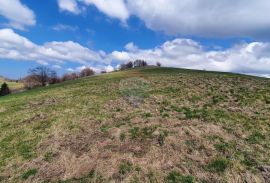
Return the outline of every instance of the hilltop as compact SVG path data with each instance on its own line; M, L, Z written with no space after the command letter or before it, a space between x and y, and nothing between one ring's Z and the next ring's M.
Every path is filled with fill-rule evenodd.
M199 71L169 68L145 68L111 73L85 78L23 92L0 98L0 181L5 182L146 182L152 183L157 182L267 182L270 178L270 79L235 74Z

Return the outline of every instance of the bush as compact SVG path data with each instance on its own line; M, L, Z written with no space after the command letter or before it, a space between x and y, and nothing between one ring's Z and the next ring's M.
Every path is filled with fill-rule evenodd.
M11 92L7 84L5 83L3 83L1 87L0 94L0 96L4 96L10 94Z
M161 63L159 61L158 63L157 61L156 66L161 67Z

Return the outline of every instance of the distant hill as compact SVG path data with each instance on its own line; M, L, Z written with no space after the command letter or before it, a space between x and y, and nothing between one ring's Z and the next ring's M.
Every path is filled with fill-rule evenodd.
M199 71L169 68L156 68L152 67L111 73L80 79L46 87L32 90L0 98L0 179L4 182L147 182L166 182L170 183L195 182L269 182L270 168L270 79L235 74Z

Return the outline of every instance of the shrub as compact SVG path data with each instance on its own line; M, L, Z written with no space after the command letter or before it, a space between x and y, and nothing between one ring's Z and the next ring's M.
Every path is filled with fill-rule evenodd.
M157 61L156 66L161 67L161 63L159 61L158 63Z
M7 84L5 83L3 83L0 90L0 96L4 96L10 94L11 92Z
M194 178L192 176L188 175L189 176L184 176L180 173L176 171L172 171L166 178L166 182L169 183L194 183Z

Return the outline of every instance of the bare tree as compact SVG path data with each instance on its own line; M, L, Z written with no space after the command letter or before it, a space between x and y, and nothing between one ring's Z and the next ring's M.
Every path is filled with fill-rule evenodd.
M80 73L80 77L84 77L91 76L95 74L94 70L93 70L89 68L87 68L83 69Z
M56 72L52 70L47 67L43 66L39 66L35 68L29 70L29 75L26 81L31 80L31 83L35 83L36 86L37 82L40 86L46 86L48 84L55 84L58 79L57 74Z
M58 76L57 77L57 72L55 71L51 71L50 73L49 84L55 84L60 82L60 80Z
M64 81L74 80L80 77L78 75L77 73L68 73L64 75L61 79L62 83Z
M23 79L23 81L25 88L30 89L41 86L41 84L36 77L37 76L31 75L28 76Z

